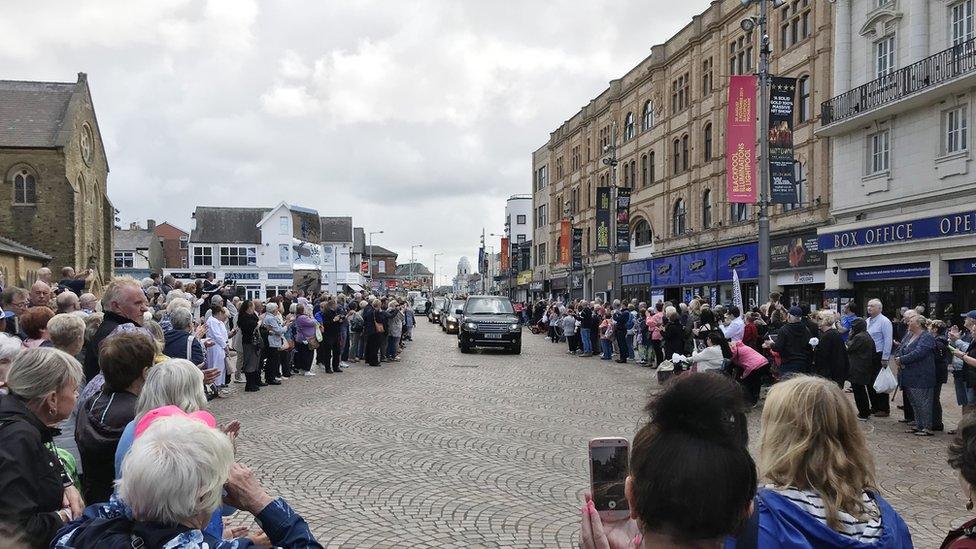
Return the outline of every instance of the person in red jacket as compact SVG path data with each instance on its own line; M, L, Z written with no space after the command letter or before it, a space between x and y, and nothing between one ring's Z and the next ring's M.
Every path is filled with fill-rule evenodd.
M963 417L958 426L957 433L948 445L948 464L958 471L960 485L964 496L968 498L967 509L972 510L973 504L974 486L976 486L976 434L976 415L970 414ZM968 521L958 528L950 531L941 545L941 549L976 549L976 518Z

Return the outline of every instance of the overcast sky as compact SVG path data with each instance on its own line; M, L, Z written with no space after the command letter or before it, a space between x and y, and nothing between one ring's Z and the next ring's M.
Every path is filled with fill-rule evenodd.
M492 0L280 0L114 0L19 2L0 22L2 79L75 81L77 71L87 72L110 166L109 192L123 223L151 218L191 229L194 206L272 206L282 201L317 209L321 215L352 215L355 225L386 232L373 242L399 252L401 262L408 262L411 244L424 244L417 257L429 267L436 250L443 283L464 254L476 261L480 231L502 232L504 200L511 194L530 192L531 153L547 141L549 132L649 53L651 45L662 42L706 8L709 0L522 1Z

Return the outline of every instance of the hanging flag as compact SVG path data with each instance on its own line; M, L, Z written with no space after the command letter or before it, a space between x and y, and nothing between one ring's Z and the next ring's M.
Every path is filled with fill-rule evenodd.
M775 204L793 204L798 202L797 189L794 173L793 125L796 82L796 78L772 77L770 85L769 126L769 165L771 202Z
M500 272L505 273L509 270L509 237L501 237L500 268Z
M619 187L617 191L616 218L616 243L615 248L616 252L630 252L630 237L629 214L629 209L631 198L631 189L626 187Z
M578 271L583 269L582 258L582 247L583 229L579 228L574 228L572 238L572 271Z
M755 75L730 76L727 112L726 172L727 176L727 202L732 203L757 203L756 169L756 102L757 80Z
M559 263L569 265L571 262L571 227L568 219L563 219L561 222L561 227L559 245Z
M737 307L741 313L743 310L743 302L742 298L740 281L739 280L736 269L732 270L733 279L732 283L733 287L733 305Z
M598 187L596 190L596 212L595 216L596 226L596 252L601 253L608 253L610 250L610 213L611 191L611 187Z

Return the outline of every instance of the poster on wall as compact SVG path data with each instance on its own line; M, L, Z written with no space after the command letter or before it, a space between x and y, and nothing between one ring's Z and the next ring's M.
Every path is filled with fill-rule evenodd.
M772 77L770 88L769 127L769 168L771 200L773 204L793 204L798 202L797 188L794 171L793 125L796 78Z
M295 265L295 268L319 268L323 263L323 258L321 245L294 238L292 240L292 261Z
M631 198L631 189L626 187L617 188L616 215L616 242L615 246L616 252L630 252L630 235L629 210Z
M583 230L580 228L574 228L572 232L572 271L578 271L583 269L582 258L582 246Z
M596 251L599 253L606 253L610 251L610 209L611 191L610 187L598 187L596 191L596 212L595 216L596 224Z
M757 203L757 193L755 171L756 165L756 101L757 79L755 75L739 75L730 77L727 113L726 142L727 201L731 203Z
M773 270L813 268L826 266L826 256L820 249L817 231L809 231L803 233L773 238L770 242L770 269Z

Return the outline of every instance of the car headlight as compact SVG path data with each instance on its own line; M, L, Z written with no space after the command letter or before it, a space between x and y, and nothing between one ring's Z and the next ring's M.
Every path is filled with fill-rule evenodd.
M478 328L477 327L474 323L470 322L468 322L464 325L466 329L474 331Z
M517 323L513 323L509 327L511 331L519 331L520 329L520 325Z

